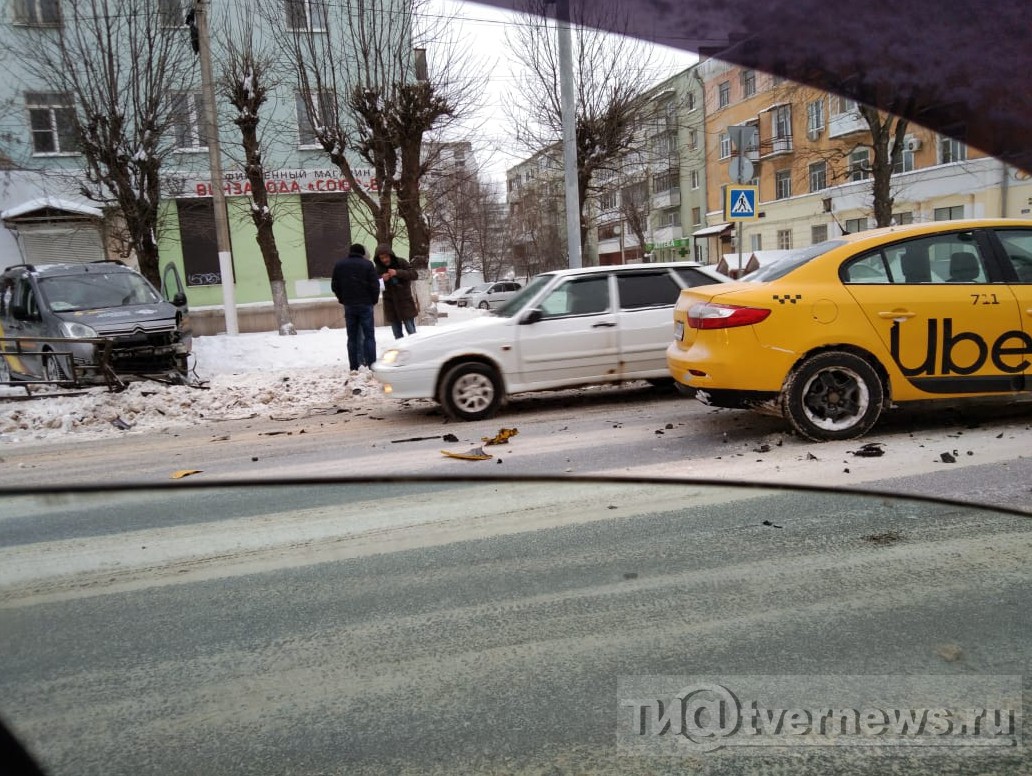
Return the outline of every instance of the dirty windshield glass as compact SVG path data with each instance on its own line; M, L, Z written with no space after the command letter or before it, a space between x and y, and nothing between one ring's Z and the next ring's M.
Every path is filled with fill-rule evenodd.
M127 272L112 273L94 273L46 278L40 281L41 289L54 311L58 312L156 303L161 300L141 276Z

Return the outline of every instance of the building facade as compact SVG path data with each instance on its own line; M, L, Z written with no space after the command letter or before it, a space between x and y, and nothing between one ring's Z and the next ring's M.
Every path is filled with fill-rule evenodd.
M3 115L8 185L0 187L0 257L5 263L114 258L135 262L117 236L122 226L115 206L82 195L96 186L85 172L75 133L76 121L86 120L70 94L54 92L53 79L41 78L31 58L8 56L8 74L0 85L0 103L10 107ZM273 84L260 117L264 187L269 194L276 241L291 306L328 300L335 326L339 316L328 284L332 266L352 242L365 243L371 252L375 241L371 221L349 182L320 145L293 66L283 61L284 49L276 47L267 83ZM184 280L192 310L220 307L225 297L217 247L215 217L199 62L191 49L190 29L184 25L192 0L133 0L111 4L115 30L124 30L130 14L147 20L158 46L168 34L184 49L167 98L163 141L168 147L163 163L157 239L162 270L172 266ZM267 306L271 298L270 284L251 215L251 187L244 173L241 137L233 111L220 88L216 95L223 178L220 184L226 197L234 277L234 299L241 308ZM343 11L306 0L285 0L257 5L231 0L211 10L211 46L216 82L227 76L227 42L240 37L241 24L262 41L285 40L298 33L321 35L338 21L327 15ZM33 40L73 23L68 3L8 2L0 28L0 46L10 52L22 52ZM357 157L348 156L359 186L375 194L374 172ZM400 18L394 1L368 4L368 11ZM394 244L399 255L407 255L403 232Z

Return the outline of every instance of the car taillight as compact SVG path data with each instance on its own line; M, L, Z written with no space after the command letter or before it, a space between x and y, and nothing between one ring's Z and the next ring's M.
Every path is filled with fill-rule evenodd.
M688 326L697 329L716 329L737 327L751 325L761 322L768 317L771 311L767 309L712 303L698 303L690 307L688 311Z

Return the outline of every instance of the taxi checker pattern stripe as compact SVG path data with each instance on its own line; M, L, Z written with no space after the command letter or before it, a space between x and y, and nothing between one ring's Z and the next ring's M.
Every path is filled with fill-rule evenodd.
M774 294L773 299L783 305L787 302L793 304L795 304L803 298L801 294L783 294L785 295Z

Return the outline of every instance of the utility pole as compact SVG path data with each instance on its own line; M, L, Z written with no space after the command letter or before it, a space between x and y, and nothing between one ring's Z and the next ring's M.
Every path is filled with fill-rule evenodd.
M211 188L213 201L226 330L227 335L239 334L235 297L235 287L228 220L222 174L215 91L212 66L207 8L211 0L195 0L194 12L197 31L198 54L200 61L203 98L205 107L205 124L211 173Z
M572 40L570 23L569 0L555 0L556 8L561 97L566 217L568 239L569 267L574 268L581 267L580 207L578 190L575 105L572 56Z

